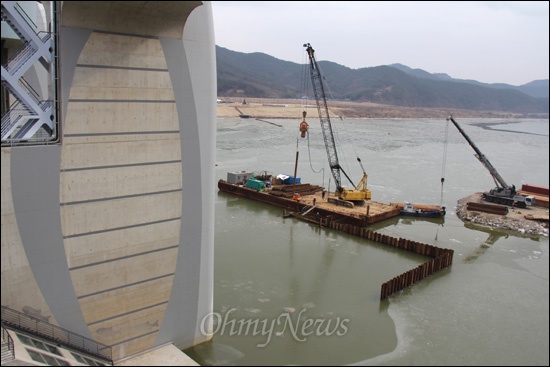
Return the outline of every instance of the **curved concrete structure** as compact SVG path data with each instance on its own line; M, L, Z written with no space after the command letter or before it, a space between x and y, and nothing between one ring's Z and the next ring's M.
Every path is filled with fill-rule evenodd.
M114 361L172 342L181 349L206 341L210 336L201 335L201 322L212 310L213 283L214 169L216 112L216 80L215 47L211 6L209 2L192 1L180 2L62 2L58 44L60 68L60 145L2 147L2 305L43 319L112 347Z

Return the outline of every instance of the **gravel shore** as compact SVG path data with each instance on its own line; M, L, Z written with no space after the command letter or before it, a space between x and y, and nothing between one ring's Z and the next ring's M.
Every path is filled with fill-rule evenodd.
M522 234L548 236L549 228L548 216L549 210L541 207L515 208L509 208L508 214L504 215L499 215L476 211L471 211L467 210L467 202L482 202L481 197L481 193L477 193L461 199L457 202L456 213L461 220L496 228L504 229L518 232ZM546 221L528 219L524 216L528 214L535 216L546 216Z

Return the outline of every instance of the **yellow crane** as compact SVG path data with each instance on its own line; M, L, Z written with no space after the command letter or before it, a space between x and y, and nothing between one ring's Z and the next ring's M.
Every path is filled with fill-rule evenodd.
M324 140L331 172L335 181L337 201L333 201L338 204L343 204L349 206L354 206L349 203L363 204L365 200L371 200L371 192L367 187L367 175L362 164L361 160L357 158L361 166L363 172L363 176L358 185L354 185L351 179L339 164L337 152L328 109L324 88L323 81L315 56L315 52L311 45L308 43L304 45L309 58L310 74L320 120ZM342 172L354 188L342 188L340 171ZM343 201L347 203L337 202Z

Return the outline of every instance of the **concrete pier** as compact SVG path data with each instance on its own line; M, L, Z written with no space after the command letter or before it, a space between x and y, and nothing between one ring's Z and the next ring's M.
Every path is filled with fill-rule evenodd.
M215 191L214 166L216 125L216 82L214 29L210 2L130 1L69 2L21 2L35 7L33 23L46 25L43 31L52 33L54 55L51 78L45 78L43 87L56 89L58 114L59 139L53 143L2 142L2 304L110 347L114 362L169 344L184 349L210 339L200 328L202 318L213 310L214 195ZM26 40L15 37L6 43L8 57L13 55ZM20 8L2 24L11 27L32 17L20 17ZM58 6L53 12L43 11L46 3ZM19 98L9 93L7 107ZM3 20L5 7L9 2L2 1Z

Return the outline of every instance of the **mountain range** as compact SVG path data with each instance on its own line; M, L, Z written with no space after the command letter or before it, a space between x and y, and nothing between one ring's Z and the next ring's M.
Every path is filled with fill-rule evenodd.
M414 69L401 64L396 64L353 69L328 61L318 61L324 82L327 99L377 103L405 107L444 108L452 108L479 111L494 111L540 115L549 114L549 80L536 80L520 86L514 86L502 83L488 84L472 80L455 79L444 73L432 74L421 69ZM216 46L217 78L218 96L229 97L289 99L312 98L313 94L308 70L305 65L281 60L263 53L243 53Z

